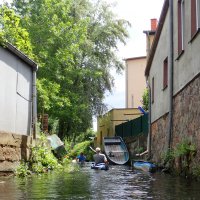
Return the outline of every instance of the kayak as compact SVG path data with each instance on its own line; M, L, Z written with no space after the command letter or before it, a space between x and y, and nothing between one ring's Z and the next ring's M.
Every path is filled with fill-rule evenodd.
M107 164L103 163L96 164L95 166L94 162L91 167L91 169L104 170L108 170L109 168Z
M156 170L156 165L150 162L144 161L133 161L133 166L136 170L137 169L147 172L155 172Z

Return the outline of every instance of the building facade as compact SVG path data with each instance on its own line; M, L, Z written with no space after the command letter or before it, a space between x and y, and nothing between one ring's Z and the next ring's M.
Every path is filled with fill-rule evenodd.
M129 58L125 59L126 67L126 91L125 90L126 98L126 108L137 108L138 106L142 106L142 96L146 87L146 82L144 74L144 72L146 65L146 57L144 56L142 57L137 57Z
M28 159L29 151L29 145L31 145L33 139L36 135L36 123L37 119L36 104L36 74L37 66L35 62L34 62L21 52L13 46L11 44L8 44L4 47L0 46L0 78L1 82L0 87L0 109L1 113L0 118L0 171L12 171L16 166L21 159Z
M200 93L199 89L200 79L200 58L199 54L200 48L200 0L174 0L165 0L158 25L157 31L153 43L147 62L145 73L148 80L149 86L151 93L150 105L151 125L151 138L150 142L152 159L156 162L163 162L163 155L169 150L177 150L179 144L184 144L190 147L194 146L196 150L196 159L193 159L188 165L192 163L192 166L195 167L200 158L200 103ZM183 165L180 160L174 165Z
M136 108L132 108L126 109L120 108L122 109L113 109L108 112L102 116L97 118L97 135L95 139L95 146L99 146L99 147L103 148L102 143L103 145L103 137L110 137L115 136L115 126L123 123L136 118L142 115L142 113Z

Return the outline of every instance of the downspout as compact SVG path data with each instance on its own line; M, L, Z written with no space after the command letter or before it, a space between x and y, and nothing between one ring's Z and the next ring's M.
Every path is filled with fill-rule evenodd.
M169 0L169 10L170 14L169 19L169 52L169 87L169 119L168 142L168 148L170 151L172 143L173 125L173 56L174 52L173 47L173 0Z
M126 89L125 94L126 92L125 96L126 94L126 108L130 107L128 105L128 65L126 60L125 59L126 69L125 74L126 78L125 82L126 81L125 85L126 83Z
M148 117L148 133L147 146L148 156L150 159L151 155L151 88L148 81L149 80L146 80L147 85L149 94L147 95L149 95L149 99L148 110L149 110ZM147 79L147 76L146 78Z
M33 86L32 85L33 89L32 99L33 103L33 109L32 107L33 111L33 116L32 120L33 124L33 138L36 139L37 131L36 124L37 126L37 98L36 83L36 70L33 70L33 78L32 82Z
M148 78L146 75L146 83L148 90L149 94L148 92L149 97L148 110L149 110L148 117L148 131L147 146L148 158L151 158L151 87L148 80ZM150 48L150 39L149 32L147 32L147 40L148 38L147 46L148 44L147 51L147 56L149 56Z
M149 110L148 115L148 131L147 146L147 150L139 154L136 154L136 156L141 156L148 153L148 159L152 158L151 157L151 88L148 82L148 77L146 77L146 82L149 94L147 95L149 95L149 99L148 110Z

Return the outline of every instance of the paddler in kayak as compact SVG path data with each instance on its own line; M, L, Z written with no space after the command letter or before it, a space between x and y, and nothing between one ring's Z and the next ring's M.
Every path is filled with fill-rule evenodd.
M104 163L107 164L108 163L107 159L105 155L101 153L101 150L98 146L95 150L96 152L97 153L93 155L93 157L95 164L96 165L100 163Z

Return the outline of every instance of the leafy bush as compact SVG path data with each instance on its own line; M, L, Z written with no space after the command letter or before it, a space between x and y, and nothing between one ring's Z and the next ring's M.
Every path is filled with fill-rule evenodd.
M51 170L52 169L56 169L59 165L58 161L51 151L51 150L48 146L48 144L46 136L42 134L40 137L40 144L32 148L32 150L31 163L33 172L40 173L43 171Z
M89 147L90 147L92 142L90 141L86 141L79 143L75 145L73 149L69 152L69 157L74 158L78 156L82 151L86 157L86 159L91 161L92 159L93 153L90 149Z
M20 177L24 177L31 174L31 171L29 169L28 163L27 163L23 161L22 161L18 167L17 167L15 171L15 175L19 176Z

